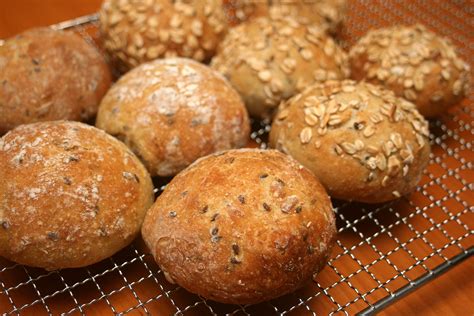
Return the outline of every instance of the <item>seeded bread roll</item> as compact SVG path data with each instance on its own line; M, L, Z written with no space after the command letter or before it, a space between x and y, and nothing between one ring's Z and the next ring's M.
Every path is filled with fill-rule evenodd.
M222 48L212 61L212 67L224 74L241 95L251 115L260 118L269 118L280 102L301 91L310 84L331 79L343 79L349 75L349 68L346 55L331 38L326 35L322 29L316 26L307 26L300 23L295 19L288 17L273 16L268 18L264 17L251 20L232 29L222 43Z
M228 0L228 17L232 24L242 22L254 17L261 16L266 16L274 14L293 17L301 23L317 25L328 31L329 33L334 34L338 32L340 28L347 9L347 0L314 0L310 1L300 0L291 1L285 0L260 1L250 0Z
M363 37L359 41L350 51L350 59L352 70L352 77L357 80L364 80L384 86L394 91L396 95L415 103L420 113L426 117L434 117L439 115L451 106L457 103L466 95L469 88L470 67L458 57L450 40L439 36L419 24L412 26L398 26L370 31Z
M227 30L227 23L223 8L222 0L140 0L136 1L128 0L105 0L100 13L101 28L104 38L104 45L121 70L125 71L140 64L157 58L178 56L192 58L198 61L208 61L214 54L217 46Z
M271 299L293 291L302 286L326 264L336 235L335 219L329 198L313 174L290 157L273 150L241 149L216 154L200 159L172 180L147 214L142 231L143 238L169 281L177 283L189 291L219 302L239 304L249 304Z
M110 90L102 101L97 118L96 126L124 141L143 161L152 175L171 176L182 170L198 158L220 150L242 147L246 144L249 137L250 126L247 112L239 95L220 74L206 66L189 59L173 58L153 61L139 66L122 77Z
M120 142L96 128L78 122L55 121L18 126L0 139L0 211L0 255L8 259L19 263L51 270L87 266L108 257L127 245L134 239L139 231L146 212L153 202L153 186L149 175L139 160Z
M47 121L63 119L76 120L88 120L95 116L100 100L111 84L111 75L108 67L104 59L97 50L78 35L71 32L56 31L49 28L39 28L29 30L17 36L7 40L0 48L0 136L19 125L40 121Z
M401 98L397 98L391 91L363 82L358 83L351 81L330 81L325 84L312 86L281 105L277 114L270 133L270 146L291 155L315 174L328 191L331 196L340 199L370 203L377 203L395 199L412 191L420 180L422 172L428 163L430 151L428 123L418 112L413 104Z

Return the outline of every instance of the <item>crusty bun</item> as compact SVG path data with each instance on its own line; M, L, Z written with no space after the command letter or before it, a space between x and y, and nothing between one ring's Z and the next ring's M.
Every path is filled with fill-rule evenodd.
M413 104L395 96L391 91L366 83L329 81L325 84L312 86L281 105L277 114L270 133L270 146L291 155L316 175L332 197L369 203L377 203L397 198L412 191L418 182L424 169L428 165L430 151L428 123L418 112Z
M426 117L433 117L437 116L453 105L457 103L466 95L469 88L470 68L467 63L461 60L456 53L453 44L446 38L441 37L428 30L423 26L418 24L413 26L397 26L370 31L353 46L350 52L350 59L352 70L352 77L357 80L363 80L382 85L394 91L396 95L415 103L420 113Z
M47 28L37 28L25 32L13 38L7 40L0 48L0 136L18 125L41 121L47 121L64 119L69 120L90 120L96 113L100 100L111 84L111 76L109 68L104 59L96 49L77 34L71 32L57 31Z
M150 177L142 164L122 143L96 128L78 122L55 121L19 126L0 138L0 255L8 259L19 263L51 270L63 268L82 267L99 261L110 256L130 243L139 231L146 211L153 202L153 187Z
M200 159L172 180L147 214L142 231L143 238L169 281L177 283L189 291L219 302L242 304L255 303L281 296L300 287L326 264L336 234L335 219L329 197L312 173L290 157L273 150L241 149L214 154Z
M279 14L285 16L291 16L298 20L300 23L317 25L332 34L338 33L347 9L347 0L296 0L292 1L284 0L263 0L259 1L251 0L227 0L227 16L231 24L239 23L258 16L266 16L274 14Z
M110 90L102 101L97 118L97 126L124 141L143 161L152 175L171 176L182 170L198 158L220 150L242 147L248 142L250 128L248 115L240 96L220 74L206 66L189 59L174 58L153 61L137 67L122 77Z
M157 58L178 56L192 58L198 61L208 61L214 54L217 46L227 30L227 23L223 8L222 0L192 0L188 1L180 0L140 0L136 1L126 0L105 0L100 11L101 30L103 34L105 47L122 71L125 71L140 64Z
M222 42L221 49L212 61L212 67L223 73L242 96L251 116L262 118L268 118L281 101L286 99L301 91L310 84L331 79L345 79L349 74L349 68L346 55L331 38L326 35L322 29L316 26L307 26L290 17L273 16L254 19L233 28Z

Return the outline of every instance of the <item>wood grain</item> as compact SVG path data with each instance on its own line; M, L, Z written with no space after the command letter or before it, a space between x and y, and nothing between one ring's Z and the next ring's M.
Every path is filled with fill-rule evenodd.
M474 222L472 212L465 212L466 205L472 207L474 200L472 192L463 191L458 195L466 204L461 204L454 198L449 198L440 206L435 205L424 195L429 194L435 199L443 198L443 191L433 184L426 189L426 194L414 193L409 200L402 200L375 215L379 223L389 228L392 236L377 232L380 228L370 219L361 220L356 227L357 231L346 230L339 235L340 244L334 249L333 256L338 258L316 278L322 287L327 287L344 277L350 277L351 286L367 291L395 275L393 268L386 259L371 265L380 255L373 247L385 255L398 247L392 235L398 236L400 242L408 241L406 247L415 256L422 258L434 250L418 239L408 242L415 233L405 225L396 224L399 216L408 216L414 209L413 205L426 209L408 220L416 231L428 231L426 237L435 246L442 246L447 242L441 229L429 230L433 224L425 219L430 218L437 224L448 218L447 211L453 214L463 214L458 217L472 229ZM137 253L147 252L139 239L132 248L126 249L110 259L85 269L69 270L52 274L35 282L36 288L30 286L8 292L17 307L38 299L37 290L44 296L64 288L63 280L68 284L77 284L93 275L99 275L94 282L90 281L45 301L53 314L69 310L75 306L70 296L75 296L79 304L100 298L103 293L113 293L108 301L101 299L84 309L85 313L92 315L112 315L112 307L119 312L137 305L137 297L144 302L164 292L172 296L176 303L186 306L195 302L196 298L166 282L152 258L148 255L136 261ZM380 315L474 315L474 301L472 297L474 290L474 267L472 257L432 282L419 289L383 311ZM17 0L13 1L0 1L0 38L7 38L31 27L48 25L95 12L99 7L102 0ZM11 287L36 277L44 275L44 271L16 266L0 258L0 270L5 267L13 267L5 272L0 272L0 280L5 287ZM368 24L366 16L360 13L364 9L354 4L351 13L351 30L346 30L343 37L349 44L365 31L363 26ZM154 314L167 315L177 311L163 293L161 297L146 304L146 310ZM345 281L327 291L341 305L358 297ZM368 269L351 277L353 271L360 269L360 265L343 252L360 241L360 233L365 237L376 236L371 239L374 247L364 244L351 251ZM335 306L322 294L308 303L308 307L322 316ZM295 294L273 302L274 306L297 303L297 297L312 295L320 290L313 284ZM404 248L388 257L395 266L402 269L413 265L414 261ZM428 16L431 8L423 8L421 2L415 2L410 4L413 11L405 13L407 17L418 19ZM455 4L449 6L438 1L433 1L448 19L461 19L456 12L462 14L462 8L455 12ZM399 11L387 9L387 16L372 16L370 23L381 25L392 23ZM453 221L449 221L442 229L456 238L467 232L460 226L448 227ZM462 48L464 56L472 64L472 58L469 54L468 43L463 42L459 37L453 36L454 43ZM44 315L48 311L39 303L24 310L24 314ZM11 310L11 302L0 292L0 312ZM368 306L360 298L348 308L351 314ZM361 216L351 207L342 211L343 216L350 221ZM435 164L429 166L429 173L435 177L441 177L446 171ZM454 191L463 188L455 178L447 177L445 184ZM397 278L384 286L392 291L405 284L402 278ZM367 300L372 303L386 294L382 288L367 296ZM459 172L467 182L474 182L474 172L464 169ZM190 315L202 315L209 310L201 304L191 310ZM435 256L424 262L431 269L443 260ZM410 277L416 277L425 271L420 266L405 273ZM441 160L449 168L459 168L458 163L447 158ZM464 160L472 163L474 154L464 150L461 154ZM308 311L306 307L295 309L293 315L307 315ZM461 114L456 114L472 126L472 115ZM444 253L448 258L460 251L448 247ZM260 306L254 310L269 315L273 310ZM461 242L462 246L468 247L473 245L472 236ZM465 138L472 142L473 138L469 131L458 131ZM457 123L448 120L443 123L449 128L458 128ZM435 147L433 152L443 158L442 148ZM138 307L132 314L145 314L145 309ZM431 25L447 25L444 19ZM397 10L404 11L404 5L397 3ZM157 278L163 288L158 287L152 276ZM453 148L460 146L455 140L451 140ZM226 310L226 306L216 305L218 310ZM429 183L430 179L425 176L421 183ZM124 267L120 263L136 260ZM348 224L340 219L339 227ZM425 15L420 17L417 10L422 10ZM112 271L104 275L99 274L104 270ZM133 286L129 288L123 278ZM369 276L368 272L372 273L377 280ZM435 128L435 133L443 133Z
M421 315L428 316L451 315L472 315L473 309L472 295L474 294L474 259L471 258L436 279L427 285L422 287L412 294L407 296L401 301L389 307L379 314L382 316L397 315Z
M98 0L15 0L13 1L8 0L4 1L0 1L0 38L7 38L17 34L29 28L40 26L45 26L71 19L97 11L102 1Z

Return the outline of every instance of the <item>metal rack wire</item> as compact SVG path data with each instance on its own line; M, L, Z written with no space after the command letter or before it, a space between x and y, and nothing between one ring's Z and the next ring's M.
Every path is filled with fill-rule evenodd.
M140 239L111 258L86 268L48 272L12 263L0 258L0 314L26 314L33 311L40 314L81 314L100 309L115 314L131 312L192 315L217 314L278 314L283 315L291 313L321 315L338 313L366 315L379 310L471 256L474 252L473 223L474 154L472 150L474 111L474 94L470 93L467 100L430 126L432 147L431 162L425 173L417 190L411 195L386 204L372 206L334 201L338 219L339 237L328 266L305 288L281 298L269 302L251 306L225 305L206 300L168 283ZM473 6L463 1L427 1L405 2L360 1L351 3L350 13L341 40L346 45L350 45L369 28L399 23L421 22L441 34L450 36L465 60L473 65L473 46L469 46L472 27L463 28L459 21L471 21ZM92 15L53 26L60 29L72 28L93 43L100 45L97 29L97 15ZM269 125L264 122L255 122L251 138L260 146L265 148Z

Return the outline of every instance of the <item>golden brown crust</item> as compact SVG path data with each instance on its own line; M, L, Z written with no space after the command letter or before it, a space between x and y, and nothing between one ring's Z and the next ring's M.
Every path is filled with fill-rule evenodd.
M227 3L227 16L231 25L245 21L251 18L278 14L280 15L293 17L302 23L307 24L317 25L330 33L334 34L338 32L340 28L347 9L347 0L311 0L313 1L297 0L292 1L284 0L261 1L249 0L229 0Z
M5 135L0 140L0 214L0 255L19 263L51 270L55 269L85 266L99 261L110 256L130 243L139 232L145 213L153 202L153 187L149 174L137 158L121 143L105 133L93 127L77 122L56 121L19 126Z
M190 1L152 0L141 0L137 1L123 0L105 0L100 13L101 28L104 39L104 45L121 70L125 71L144 62L164 57L186 57L201 61L208 61L214 54L217 46L227 30L227 24L222 5L222 0L194 0Z
M269 145L291 155L315 174L332 197L369 203L377 203L391 200L411 192L418 182L429 160L430 147L428 138L429 132L427 122L418 112L412 103L394 96L393 92L364 82L348 81L330 81L325 84L312 86L281 105L272 126Z
M450 40L439 36L428 30L423 26L419 24L412 26L398 26L370 31L351 49L350 54L351 69L352 77L357 80L363 80L382 85L394 91L396 95L415 103L420 113L426 117L434 117L439 115L451 106L457 103L466 95L469 88L470 67L458 57Z
M326 35L322 29L316 26L307 26L290 17L273 16L257 18L242 24L232 29L222 43L220 50L211 63L212 67L225 75L241 95L251 115L260 118L268 118L281 101L285 100L302 90L310 84L331 79L345 79L349 74L349 68L346 54L337 45L333 40Z
M102 101L97 118L97 126L124 141L143 161L152 175L171 176L182 170L198 158L220 150L243 147L247 143L250 129L248 115L240 96L220 74L206 66L189 59L171 58L146 63L134 69L122 77L110 90Z
M95 116L100 100L111 84L111 76L110 71L104 59L97 50L78 35L71 32L56 31L48 28L37 28L25 32L13 38L7 40L4 45L0 47L0 136L18 125L41 121L47 121L63 119L76 120L88 120Z
M302 285L326 263L336 235L335 219L329 198L323 188L309 170L303 167L290 157L273 150L242 149L228 151L201 158L174 178L147 214L142 230L143 238L168 278L192 292L220 302L241 304L254 303L274 298L293 291Z

